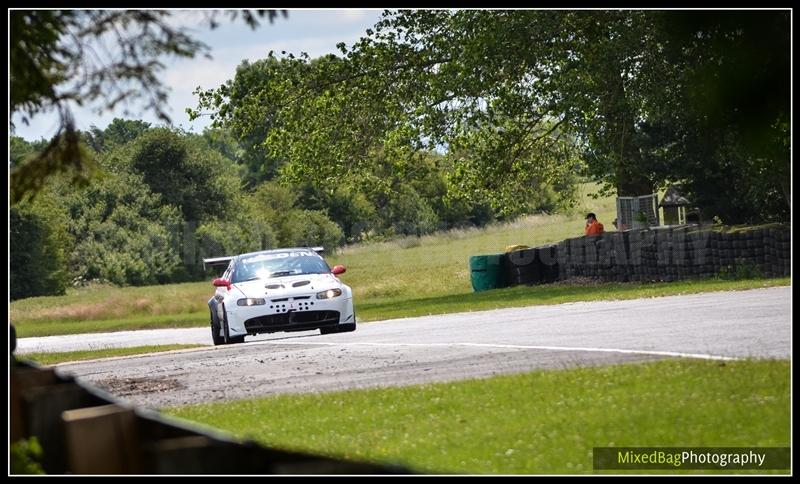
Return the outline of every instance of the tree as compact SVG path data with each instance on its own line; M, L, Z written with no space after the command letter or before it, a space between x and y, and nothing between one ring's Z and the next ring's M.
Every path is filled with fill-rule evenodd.
M379 220L376 208L363 191L351 183L345 181L328 187L317 187L308 182L290 185L299 195L296 205L305 209L325 212L329 218L339 226L343 232L346 242L355 242L361 240L363 235L378 228Z
M183 223L178 208L163 203L161 196L150 191L140 175L123 171L107 171L102 177L85 189L66 194L63 199L68 215L66 219L68 230L75 241L74 250L70 251L70 272L78 283L94 280L99 280L121 285L144 285L168 282L181 268L181 239Z
M164 66L160 59L163 55L189 58L208 51L208 47L190 36L187 28L174 27L169 23L170 11L137 10L13 10L9 12L10 113L21 115L23 124L43 111L56 111L60 117L60 126L48 146L38 156L15 168L11 174L12 202L33 196L42 188L44 180L53 173L70 172L74 183L87 182L85 171L92 164L87 152L81 149L70 110L71 103L80 105L100 101L99 110L111 110L124 101L142 98L146 110L151 110L163 121L169 122L169 118L162 108L168 93L157 77ZM274 10L245 11L226 11L233 19L240 15L253 29L259 24L257 17L268 16L270 22L279 14ZM217 12L209 12L205 19L213 29L216 25Z
M321 246L332 252L344 242L344 236L341 228L328 218L324 212L316 211L295 209L288 212L283 216L280 225L279 239L281 247L306 247Z
M706 217L719 216L728 223L758 222L765 220L789 220L789 195L789 16L789 12L672 11L664 12L577 12L570 16L569 27L560 41L567 60L554 85L562 99L561 110L568 113L574 131L586 139L585 159L588 173L622 195L647 193L649 189L674 183L681 184L687 197L700 206Z
M685 66L663 82L686 87L651 108L652 127L657 133L655 147L649 151L667 159L660 164L660 179L677 179L684 183L685 193L709 213L718 216L727 223L749 223L790 219L791 194L790 189L790 17L787 11L714 11L689 15L683 12L664 13L659 26L665 37L663 55L672 64Z
M110 124L105 129L101 130L93 125L89 132L85 133L87 144L97 152L105 151L132 141L151 127L150 123L139 120L127 120L119 118L114 118Z
M216 122L250 134L259 128L264 150L283 159L280 175L291 181L309 179L320 187L340 178L369 178L374 168L389 162L399 174L407 170L413 156L384 156L404 151L443 150L453 163L447 198L485 197L500 215L519 211L517 191L535 192L543 185L558 188L562 198L569 198L569 180L579 170L620 195L645 195L668 183L681 182L708 208L738 222L752 219L752 214L764 208L772 217L785 218L789 208L775 205L776 195L788 202L789 132L789 12L743 12L407 10L388 12L350 49L340 44L341 55L314 59L289 55L242 66L235 79L217 89L200 93L200 108L216 113ZM748 178L764 196L745 189ZM733 195L747 191L746 201ZM730 179L724 194L717 189Z
M346 179L362 185L376 168L389 163L400 178L416 165L414 153L428 152L471 140L467 133L494 131L523 108L528 110L513 140L514 149L506 149L504 163L524 165L541 161L546 157L519 156L559 143L565 131L556 129L562 122L551 119L518 89L508 86L495 93L479 83L500 82L510 74L511 62L505 63L498 55L486 58L486 49L502 49L496 32L489 46L483 44L488 32L500 29L512 16L480 18L491 24L479 33L458 31L463 25L481 26L474 12L460 12L473 18L457 18L447 11L423 11L390 15L350 51L342 44L343 57L328 56L310 61L305 55L273 57L240 67L235 78L218 89L202 92L196 116L209 110L216 123L239 133L258 133L263 148L271 157L283 157L279 176L292 182L308 181L320 188ZM426 32L401 44L392 29L408 20L435 30L432 38L425 37ZM497 169L498 185L511 180L521 171L538 171L546 184L553 181L549 171L530 166L518 169L517 173ZM562 150L549 150L548 163L555 165L575 156ZM486 164L460 165L461 170L470 170L472 179L479 182L487 181L480 171ZM472 187L452 182L447 188L466 198L473 195ZM509 205L517 200L497 199L493 205L511 213ZM483 195L493 198L500 193L484 185ZM480 65L487 58L491 65ZM466 60L470 65L457 65ZM471 51L461 52L467 45Z
M553 46L565 56L552 79L552 87L557 93L556 110L563 112L567 123L585 140L583 156L586 162L587 173L606 184L606 188L615 190L619 196L636 196L653 193L656 183L647 159L643 157L640 125L646 118L644 107L653 79L648 77L648 59L658 56L652 16L644 12L594 11L590 12L574 12L564 18L564 32L554 38Z
M71 238L67 232L63 216L63 207L59 207L51 200L45 201L41 200L36 205L26 204L11 207L9 211L10 243L9 251L10 279L10 296L11 300L28 297L64 294L69 283L68 260L67 253L72 244Z
M16 136L10 136L10 157L9 161L12 168L20 164L35 154L35 148L27 141L24 138Z
M224 216L232 206L231 195L240 191L240 183L234 163L213 150L203 149L196 140L192 142L189 138L167 128L154 128L138 137L125 151L130 155L130 168L141 175L144 181L153 192L159 194L164 202L180 208L184 221L198 222L211 218Z
M257 187L248 197L247 206L256 220L265 221L273 227L277 245L284 247L322 245L332 251L344 242L344 235L340 227L333 222L322 211L306 210L296 207L300 195L297 191L276 182L266 182Z

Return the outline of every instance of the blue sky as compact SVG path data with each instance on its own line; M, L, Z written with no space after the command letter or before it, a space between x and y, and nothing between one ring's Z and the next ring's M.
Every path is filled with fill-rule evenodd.
M184 110L188 107L196 108L196 98L192 93L196 87L213 88L233 77L236 67L245 59L254 60L265 58L271 49L278 55L283 50L296 54L307 52L312 58L329 53L337 53L336 44L344 41L349 47L379 20L382 9L341 9L313 10L288 10L288 17L279 16L271 24L265 19L259 28L252 30L239 18L234 23L227 17L219 16L220 26L211 31L203 20L203 12L179 10L173 12L174 22L191 29L193 36L210 46L211 60L201 56L194 59L165 59L165 68L159 77L170 90L167 112L172 119L173 124L199 133L210 122L205 116L191 123ZM53 113L38 114L27 127L15 117L16 135L31 140L50 137L55 133L59 118ZM122 108L99 115L89 107L72 107L78 129L84 130L94 125L103 129L114 117L124 117ZM127 106L131 114L126 118L141 119L158 125L156 118L135 102Z

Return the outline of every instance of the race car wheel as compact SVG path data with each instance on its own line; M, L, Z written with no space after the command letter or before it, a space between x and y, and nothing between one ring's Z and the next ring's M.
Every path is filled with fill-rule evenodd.
M224 337L220 335L221 329L220 325L219 325L217 320L214 316L213 311L211 313L211 329L212 339L215 346L225 344Z
M346 324L342 325L338 325L337 332L351 332L356 330L356 324L355 322L353 323Z
M244 342L245 336L243 335L234 337L229 335L229 330L227 314L224 303L222 303L222 307L223 315L224 319L222 324L223 324L224 335L223 339L224 343L222 344L236 344Z
M228 342L225 341L225 337L220 334L222 331L222 327L219 323L218 319L214 316L213 309L211 312L211 329L212 339L215 346L227 344L234 344L243 343L245 339L245 336L240 336L234 337L228 336Z

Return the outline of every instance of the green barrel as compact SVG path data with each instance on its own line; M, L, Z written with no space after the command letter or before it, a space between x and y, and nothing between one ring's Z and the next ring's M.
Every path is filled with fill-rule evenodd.
M496 254L471 256L469 260L472 287L475 292L498 288L507 287L506 277L504 268L506 254Z

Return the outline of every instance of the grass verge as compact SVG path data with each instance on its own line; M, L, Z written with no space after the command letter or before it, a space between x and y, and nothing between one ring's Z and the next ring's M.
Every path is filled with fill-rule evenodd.
M21 338L58 335L122 331L148 329L200 327L209 325L207 310L206 312L185 313L138 317L122 317L118 319L102 320L39 320L29 321L11 320L17 330L17 336Z
M317 394L294 395L166 409L167 414L213 426L266 445L361 460L401 463L423 473L517 474L528 473L592 473L592 447L611 446L788 446L790 441L790 364L784 360L754 360L731 362L664 360L659 362L537 372L450 383ZM699 473L732 471L704 471L664 470L650 473Z
M206 347L206 345L192 344L175 344L173 345L163 345L145 346L125 348L112 348L92 350L86 350L66 352L51 352L27 353L16 355L19 359L32 360L42 365L53 365L61 363L89 360L103 358L153 353L202 347Z

